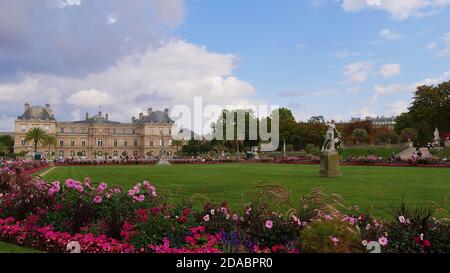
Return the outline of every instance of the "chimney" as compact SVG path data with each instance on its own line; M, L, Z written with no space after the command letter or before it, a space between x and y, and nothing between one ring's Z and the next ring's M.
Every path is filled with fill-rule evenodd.
M108 121L109 116L107 112L105 115L105 120Z
M164 108L164 113L168 115L169 113L169 109L167 107L165 110Z
M142 121L143 117L143 113L141 113L143 112L139 113L139 119L141 119Z
M133 115L132 119L132 123L135 123L136 121L136 119Z
M89 118L89 113L86 112L85 115L85 119L88 120Z
M45 106L46 110L50 110L50 104L45 104Z
M30 108L30 104L29 103L25 103L24 106L24 111L26 111Z
M149 117L152 113L152 108L148 108L148 115Z

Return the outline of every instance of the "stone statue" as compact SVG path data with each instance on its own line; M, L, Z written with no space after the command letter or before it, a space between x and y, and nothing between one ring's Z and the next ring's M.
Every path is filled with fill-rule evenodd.
M438 128L436 128L434 132L434 136L433 143L434 147L439 147L440 145L440 134Z
M325 135L325 140L322 149L322 151L336 151L336 146L340 146L341 140L341 135L339 131L337 129L334 123L329 123L327 125L328 127L327 131Z
M338 177L342 175L340 169L340 156L336 150L336 146L340 146L341 142L341 134L336 128L335 124L331 123L327 123L327 127L328 127L327 131L325 135L325 140L322 149L320 157L320 176L329 178L334 177Z

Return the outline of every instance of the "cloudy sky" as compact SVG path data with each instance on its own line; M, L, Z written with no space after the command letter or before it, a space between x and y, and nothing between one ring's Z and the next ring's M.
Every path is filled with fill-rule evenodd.
M329 119L344 120L353 116L382 115L394 115L404 111L410 102L414 87L421 84L435 84L450 78L450 0L245 0L212 1L205 0L2 0L0 6L0 131L12 130L14 118L21 114L25 101L35 105L51 104L58 120L82 119L85 112L96 113L100 104L113 120L129 121L130 117L150 107L160 109L180 104L191 104L193 96L201 96L205 104L240 105L264 103L290 107L299 121L320 113Z

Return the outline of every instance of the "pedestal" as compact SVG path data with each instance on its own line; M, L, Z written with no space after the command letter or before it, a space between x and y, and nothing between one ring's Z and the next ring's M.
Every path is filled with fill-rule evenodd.
M329 178L332 177L339 177L342 175L340 169L340 157L338 152L336 151L322 151L320 157L320 176Z
M161 159L155 164L158 166L168 166L173 165L166 159Z

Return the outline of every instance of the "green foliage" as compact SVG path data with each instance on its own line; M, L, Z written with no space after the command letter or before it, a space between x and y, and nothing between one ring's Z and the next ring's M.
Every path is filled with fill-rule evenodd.
M359 231L353 226L346 221L338 219L330 221L326 221L322 219L315 219L302 231L300 236L304 253L354 253L365 252L361 243ZM333 237L340 241L337 242L333 242Z
M397 117L396 131L400 132L406 128L414 128L417 132L417 137L416 141L420 143L428 143L433 137L433 132L436 127L442 132L450 132L450 81L448 81L435 86L422 86L418 87L414 95L414 99L408 112Z
M357 143L360 143L366 141L368 137L368 133L365 129L361 128L357 128L353 130L352 135L355 139Z
M402 142L406 142L409 140L413 141L417 141L418 139L418 134L416 129L414 128L406 128L402 130L400 134L400 138Z
M44 144L46 139L47 139L47 134L43 129L36 127L31 129L26 133L24 140L26 143L33 142L34 146L34 151L37 152L37 148L38 144Z
M320 155L320 148L316 146L313 144L307 144L305 148L305 150L308 154L317 156Z

